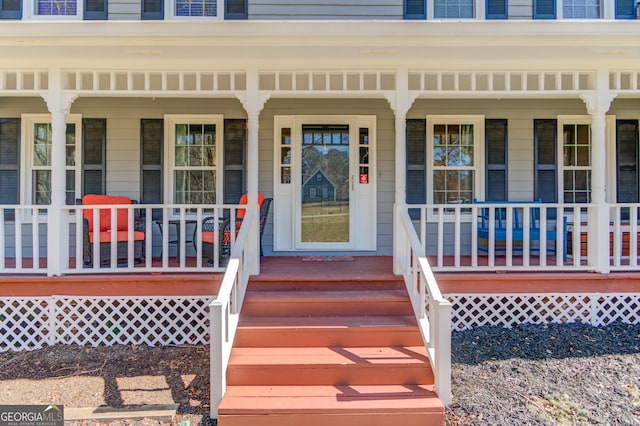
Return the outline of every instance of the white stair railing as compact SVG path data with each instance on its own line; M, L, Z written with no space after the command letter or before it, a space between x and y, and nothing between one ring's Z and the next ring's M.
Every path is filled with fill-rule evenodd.
M210 414L211 418L217 418L219 405L226 391L226 372L245 294L249 279L252 265L259 253L246 250L248 237L257 227L258 216L254 209L250 209L246 215L235 242L235 246L232 250L229 262L216 298L209 304L210 314L210 383L211 395Z
M435 380L435 389L440 399L446 404L451 403L451 303L442 296L439 288L407 210L406 206L400 206L396 212L400 222L400 226L396 227L401 234L398 241L404 241L404 247L398 247L396 255L405 283L429 357Z

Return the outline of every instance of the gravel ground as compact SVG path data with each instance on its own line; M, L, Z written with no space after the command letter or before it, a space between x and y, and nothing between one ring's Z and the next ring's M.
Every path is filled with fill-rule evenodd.
M453 401L447 411L447 425L640 425L640 325L613 324L602 329L580 324L542 326L523 325L509 329L493 327L481 327L474 330L452 333L452 377Z
M470 331L454 332L452 336L453 365L452 370L453 402L447 410L447 425L640 425L640 326L616 324L601 329L573 323L573 325L521 326L510 329L483 327ZM209 354L207 346L151 348L146 346L119 346L92 348L58 345L37 351L16 353L0 353L0 404L63 404L70 407L113 406L159 403L180 403L180 408L173 425L213 425L209 418ZM110 422L111 426L135 425L154 426L162 422L147 420ZM74 425L96 426L99 422L73 422Z

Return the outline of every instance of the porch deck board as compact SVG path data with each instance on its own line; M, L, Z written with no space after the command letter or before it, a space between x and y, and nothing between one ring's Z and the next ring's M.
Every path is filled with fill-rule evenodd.
M111 296L216 295L223 275L215 272L111 273L106 269L103 273L91 273L53 277L5 273L0 275L0 297L25 297L57 294L64 295ZM607 275L577 271L493 272L479 271L475 272L439 272L435 274L443 294L458 293L529 293L588 292L640 292L640 272L613 272ZM354 256L352 261L303 261L301 256L262 257L260 275L252 278L253 288L272 289L290 286L300 287L315 281L324 281L325 290L335 290L344 279L359 281L361 291L375 291L381 287L378 283L396 282L398 289L405 287L400 277L393 274L393 259L389 256ZM186 258L187 265L195 265L195 258ZM170 266L178 266L177 259L171 258ZM505 257L496 257L496 265L503 261ZM22 263L26 267L31 260L25 258ZM154 258L154 265L160 265L160 258ZM471 258L462 258L460 262L464 264ZM445 259L447 264L453 259ZM7 259L12 263L16 259Z

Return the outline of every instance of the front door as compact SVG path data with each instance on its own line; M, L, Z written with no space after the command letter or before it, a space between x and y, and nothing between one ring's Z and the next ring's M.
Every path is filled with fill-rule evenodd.
M274 212L274 250L375 250L375 228L376 220L375 197L375 170L374 153L375 117L355 117L300 116L296 117L276 117L276 176Z

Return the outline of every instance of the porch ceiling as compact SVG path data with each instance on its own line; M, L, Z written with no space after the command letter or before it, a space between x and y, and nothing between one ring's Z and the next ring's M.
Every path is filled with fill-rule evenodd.
M188 67L199 69L247 67L264 68L340 69L395 68L400 64L409 68L484 69L553 69L566 68L593 69L602 64L612 68L627 69L640 69L640 27L634 22L550 22L528 21L502 22L368 22L323 21L173 22L7 22L0 26L0 44L4 67L19 67L104 68L138 68L171 69Z

